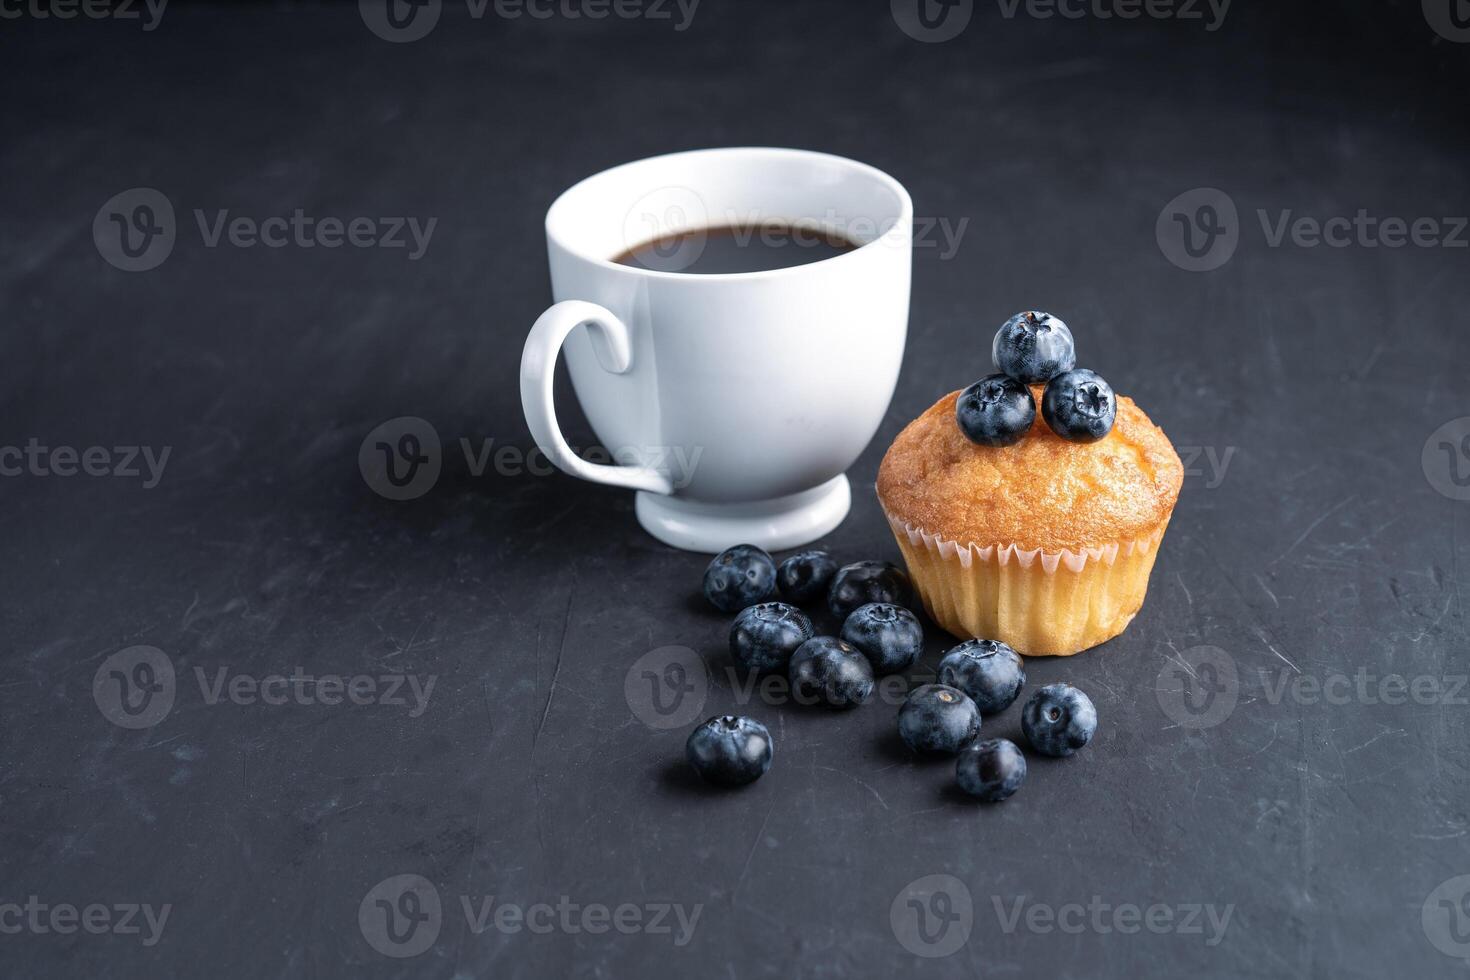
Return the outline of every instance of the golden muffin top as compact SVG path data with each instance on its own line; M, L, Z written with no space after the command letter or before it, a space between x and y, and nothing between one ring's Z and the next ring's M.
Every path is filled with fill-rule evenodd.
M1183 465L1168 438L1129 397L1118 396L1116 421L1109 435L1093 444L1067 441L1053 433L1039 412L1027 435L1011 447L989 447L973 444L955 421L958 390L943 397L901 432L883 458L876 481L879 498L891 516L953 541L983 546L1014 544L1024 549L1074 550L1133 540L1155 530L1171 513L1183 481ZM1039 407L1044 386L1030 387Z

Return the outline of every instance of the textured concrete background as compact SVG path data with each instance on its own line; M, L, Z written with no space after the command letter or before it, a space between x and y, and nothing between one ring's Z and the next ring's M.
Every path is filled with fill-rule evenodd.
M426 37L390 44L353 5L168 6L160 21L22 16L1 23L0 446L1 541L0 972L14 977L519 976L1454 976L1470 954L1466 565L1470 554L1470 341L1467 337L1465 68L1470 50L1432 4L1234 4L1224 20L1079 18L983 1L949 41L916 40L913 11L880 0L645 7L638 18L508 17L447 0ZM990 334L1015 309L1042 306L1071 322L1085 361L1151 412L1191 467L1143 612L1124 636L1087 656L1028 664L1032 686L1065 678L1092 694L1102 718L1095 744L1066 762L1033 761L1029 783L1006 805L981 809L955 797L950 767L912 762L895 742L892 703L834 715L774 703L730 676L724 621L696 596L704 559L660 547L635 526L630 495L543 473L520 417L515 370L524 333L549 299L540 218L557 191L603 166L672 149L750 143L803 146L871 161L906 182L934 243L917 249L909 349L889 418L852 474L853 514L825 543L843 560L897 557L870 490L882 448L932 400L987 373ZM687 721L734 709L766 720L777 740L774 769L746 792L705 793L681 764ZM218 221L292 214L390 232L390 218L436 219L424 247L251 247L209 238ZM406 501L385 500L359 473L358 450L377 425L409 415L437 433L439 472ZM1290 225L1358 216L1421 223L1419 241L1387 248L1356 225L1331 246ZM563 417L577 446L596 442L563 383ZM130 223L141 255L125 255L111 213ZM1018 707L986 728L1018 738ZM928 670L947 645L931 628Z

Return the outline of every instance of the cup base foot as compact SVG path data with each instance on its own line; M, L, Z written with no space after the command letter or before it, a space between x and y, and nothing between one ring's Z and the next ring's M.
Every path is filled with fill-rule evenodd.
M702 503L640 491L636 496L635 512L642 527L659 540L674 547L697 552L717 553L737 543L755 544L769 551L785 550L812 542L836 528L848 514L851 503L850 483L845 475L839 475L821 486L789 496L751 503L725 504Z

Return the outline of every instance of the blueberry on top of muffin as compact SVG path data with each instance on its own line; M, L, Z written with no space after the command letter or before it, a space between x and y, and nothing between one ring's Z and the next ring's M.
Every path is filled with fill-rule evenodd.
M956 423L970 441L980 446L999 447L1015 445L1031 429L1036 413L1036 399L1027 386L1046 385L1041 397L1042 414L1050 429L1065 440L1084 443L1102 440L1111 432L1117 413L1117 401L1111 386L1093 371L1076 368L1075 340L1066 323L1048 312L1025 311L1012 316L998 330L992 343L992 358L998 372L981 379L962 391L956 403Z

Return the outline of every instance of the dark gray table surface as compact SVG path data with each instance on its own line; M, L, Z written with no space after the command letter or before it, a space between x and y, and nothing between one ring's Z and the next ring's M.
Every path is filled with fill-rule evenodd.
M1467 599L1470 510L1455 482L1470 465L1448 423L1470 414L1467 253L1451 219L1470 212L1462 109L1469 49L1431 31L1417 5L1237 5L1214 32L1199 21L1041 18L983 3L955 40L923 44L901 31L885 0L787 4L702 0L692 20L473 17L455 2L421 41L388 44L349 5L169 6L159 22L23 15L1 23L0 447L48 447L1 481L0 974L19 977L1266 976L1460 976L1470 953ZM520 414L515 370L524 333L549 299L540 216L559 189L610 164L675 149L738 144L798 145L865 159L905 181L922 216L965 228L956 252L920 247L904 371L883 428L853 471L853 513L823 544L844 560L898 557L871 490L881 451L933 399L988 372L989 334L1016 308L1047 307L1071 322L1088 363L1146 408L1192 464L1142 612L1123 637L1078 658L1030 660L1031 685L1068 679L1093 695L1102 720L1095 744L1070 761L1036 760L1020 795L988 809L956 798L949 765L913 762L896 743L891 703L836 715L754 700L730 680L725 621L697 597L704 558L662 547L637 528L628 494L541 472ZM775 767L745 792L707 793L681 764L686 727L650 728L625 692L638 659L668 646L694 649L708 668L700 716L738 709L766 720L777 739ZM289 215L437 218L427 249L209 246L194 217ZM444 442L440 479L417 500L384 500L359 476L358 449L374 426L401 415L429 421ZM1212 272L1179 269L1155 229L1169 201L1200 186L1222 190L1238 209L1235 254ZM175 210L173 252L147 272L116 268L92 236L103 203L135 187L158 190ZM1356 232L1343 248L1270 238L1280 218L1354 216L1432 218L1446 242L1387 248ZM410 958L371 924L405 875L421 875L440 904ZM161 651L157 719L118 715L109 678L144 646ZM169 453L161 476L57 474L91 446L94 471L123 469L128 446ZM308 697L266 704L250 684L296 672ZM562 410L575 445L596 441L562 382ZM322 704L336 678L357 678L366 704ZM459 443L510 453L476 475ZM986 729L1020 739L1017 707ZM628 933L587 929L622 907ZM927 669L947 645L931 625ZM548 930L512 929L519 910Z

